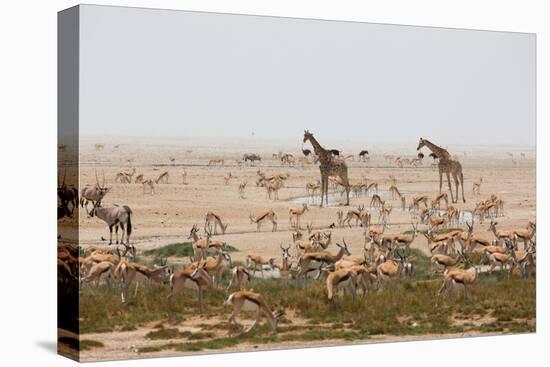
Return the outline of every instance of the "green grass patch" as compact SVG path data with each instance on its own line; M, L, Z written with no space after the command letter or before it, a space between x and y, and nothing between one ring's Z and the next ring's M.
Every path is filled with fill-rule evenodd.
M147 334L148 338L158 340L182 339L159 347L140 348L140 353L155 352L169 349L186 352L229 348L242 343L257 345L269 343L320 341L327 340L366 340L376 335L411 335L457 333L475 331L490 333L519 333L535 331L536 308L536 279L530 278L522 281L517 275L507 278L506 274L481 274L477 283L470 288L468 298L464 297L462 288L457 288L445 299L438 297L438 291L442 283L442 275L431 275L430 258L417 249L411 249L411 255L414 259L414 273L412 278L403 278L378 290L372 289L363 299L361 292L354 303L349 295L337 294L332 305L328 303L325 282L308 281L307 286L292 280L285 284L277 279L254 278L251 285L255 292L261 293L271 307L289 311L279 322L278 333L273 333L263 317L260 327L250 334L235 336L237 330L227 322L230 310L224 310L223 303L228 294L224 289L209 289L205 290L203 320L222 317L218 323L199 321L195 326L201 328L198 332L181 331L167 323L168 311L166 297L170 291L168 285L140 288L137 298L131 297L127 305L120 304L120 289L103 286L96 288L85 288L80 296L81 324L81 333L100 332L115 330L130 330L152 324L155 329ZM173 298L173 310L176 323L196 316L197 305L196 292L185 289ZM239 322L247 327L253 322L253 314L244 312L238 316ZM297 323L289 314L296 314L306 324ZM486 319L485 323L479 324L480 318ZM228 282L227 273L223 284Z
M162 328L148 333L147 332L146 337L153 340L174 339L178 339L185 338L191 340L198 340L210 338L214 338L215 334L211 332L197 332L193 333L189 331L185 331L181 332L175 328L170 328L166 329Z
M179 257L188 257L194 255L193 251L192 242L184 242L182 243L175 243L164 246L154 249L147 250L143 252L143 255L148 256L152 256L156 258ZM233 252L238 250L233 246L227 244L226 250L229 252ZM213 254L215 252L210 252Z
M91 340L87 339L89 340L80 340L80 350L88 350L94 348L100 348L104 347L104 344L101 342L95 340Z
M72 349L83 351L84 350L89 350L93 348L99 348L104 347L104 343L94 340L86 339L78 341L78 339L70 337L60 337L57 342L68 345Z

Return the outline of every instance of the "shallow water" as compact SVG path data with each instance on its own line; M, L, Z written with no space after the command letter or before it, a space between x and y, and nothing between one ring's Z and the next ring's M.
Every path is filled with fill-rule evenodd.
M303 204L314 205L320 205L321 197L317 195L312 197L308 196L297 197L289 200L289 204L298 206ZM341 195L340 193L329 193L329 206L324 203L323 207L330 208L337 208L343 206L345 202L345 195ZM469 211L460 211L459 218L459 224L463 224L467 222L471 222L473 219L473 214ZM395 207L391 210L399 212L405 211L406 212L412 212L411 210L398 207ZM364 209L372 213L377 213L380 211L376 208L367 207ZM387 198L388 192L380 192L379 195L383 198ZM444 210L436 210L435 213L439 216L443 214ZM370 197L366 196L363 196L366 201L365 207L370 201Z

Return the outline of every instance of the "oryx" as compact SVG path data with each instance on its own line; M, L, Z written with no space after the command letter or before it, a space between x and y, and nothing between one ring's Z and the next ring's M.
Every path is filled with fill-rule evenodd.
M57 192L60 204L58 207L63 209L66 216L71 217L73 211L77 208L78 204L78 192L76 188L67 186L65 182L66 176L66 171L63 175L63 179L57 189ZM59 218L59 209L58 211L58 220ZM59 183L59 176L58 181Z
M96 185L92 186L88 185L81 190L81 194L80 203L81 207L85 207L88 214L88 203L90 202L94 205L107 194L110 189L105 186L105 176L103 172L103 183L100 185L96 170L95 174L96 178Z
M100 219L107 223L110 231L110 237L108 245L112 245L112 237L113 227L115 228L116 238L116 242L118 245L118 227L122 229L121 241L124 245L124 231L126 225L126 244L129 244L129 240L132 230L131 217L132 211L127 205L120 206L115 204L110 207L101 207L101 198L100 198L89 213L91 217L97 216Z

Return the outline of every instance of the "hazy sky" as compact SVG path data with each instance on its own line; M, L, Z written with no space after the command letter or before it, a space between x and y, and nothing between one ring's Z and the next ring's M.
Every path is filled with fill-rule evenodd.
M319 136L338 139L405 142L428 136L440 144L479 143L535 145L535 36L531 34L475 31L328 21L92 6L82 6L81 11L81 36L80 131L82 135L181 136L206 136L251 137L300 139L306 127Z

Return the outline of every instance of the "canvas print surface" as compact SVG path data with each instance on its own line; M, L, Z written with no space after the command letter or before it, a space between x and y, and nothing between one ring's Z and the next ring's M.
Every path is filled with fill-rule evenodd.
M535 332L536 321L536 256L535 35L527 34L99 6L80 6L59 13L60 65L58 224L59 352L72 358L89 361L401 341Z

